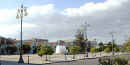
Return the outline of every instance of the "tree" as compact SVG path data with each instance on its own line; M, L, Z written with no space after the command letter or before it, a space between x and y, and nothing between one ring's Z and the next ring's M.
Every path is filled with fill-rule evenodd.
M22 52L23 54L28 53L29 53L31 49L30 45L23 44L22 48ZM19 50L21 47L22 46L19 46Z
M8 53L9 54L13 54L17 51L17 47L15 46L9 46L7 47Z
M104 51L104 46L103 42L101 42L97 45L99 45L99 52Z
M119 47L120 46L116 45L116 43L108 42L107 46L105 46L105 50L107 47L107 51L109 47L111 53L112 49L114 52L118 52L119 51Z
M73 59L75 59L75 55L79 53L80 51L80 47L78 46L70 46L69 51L69 53L73 55Z
M112 52L112 48L114 48L118 46L114 43L110 42L107 44L107 48L108 46Z
M86 41L88 41L84 39L84 35L83 32L79 31L78 30L76 37L75 35L76 39L76 45L80 47L80 52L85 52L86 50L85 51L86 45Z
M119 51L119 47L115 47L114 50L116 52L118 52Z
M96 48L94 47L90 49L90 52L93 53L91 54L96 53Z
M101 46L104 46L103 42L101 42L97 45Z
M40 47L42 46L33 46L33 54L35 53L39 53L37 52L40 51Z
M107 49L106 47L104 51L107 53L110 53L111 51L112 50L108 47Z
M40 56L46 55L46 61L48 61L47 55L51 55L55 52L54 51L52 47L47 45L42 45L44 46L41 46L39 51L38 54Z
M124 43L124 46L127 50L128 51L130 52L130 41L126 41L128 42Z

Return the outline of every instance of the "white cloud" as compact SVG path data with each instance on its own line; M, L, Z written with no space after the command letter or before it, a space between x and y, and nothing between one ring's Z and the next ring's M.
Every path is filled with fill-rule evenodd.
M73 16L82 15L80 16L85 15L89 15L90 13L90 15L98 11L102 11L112 8L116 7L116 8L120 6L121 4L122 6L122 3L127 1L129 0L108 0L102 3L98 3L90 2L85 4L85 5L79 7L81 8L68 8L64 10L66 11L62 12L64 15Z
M1 15L0 15L0 34L1 36L5 36L5 37L13 37L13 38L16 37L17 39L19 39L19 32L20 32L20 19L16 19L17 10L15 10L13 9L13 10L9 10L9 9L0 9L0 13ZM33 33L32 30L33 30L33 28L37 28L37 25L35 23L39 23L40 24L40 22L42 23L42 21L40 21L38 22L37 19L35 19L35 16L36 18L42 18L40 16L46 16L47 15L48 16L48 15L52 15L55 11L53 7L55 6L53 4L43 5L43 6L33 6L29 8L28 9L27 11L28 12L28 16L25 17L23 18L23 33L25 33L26 36L26 31L28 31L29 30L29 32L32 32ZM27 38L26 37L24 39L28 39L28 37ZM29 38L32 38L30 37L31 35L30 35ZM33 19L35 19L33 22ZM29 29L31 29L30 31ZM39 19L39 20L41 20ZM40 26L41 27L41 26ZM27 35L28 35L28 34Z
M15 11L13 10L4 9L0 10L0 23L8 22L8 20L13 19L11 18L15 15Z
M50 15L55 12L54 5L52 4L47 4L49 5L37 6L33 6L29 8L28 9L29 16L42 15L49 15L50 13Z

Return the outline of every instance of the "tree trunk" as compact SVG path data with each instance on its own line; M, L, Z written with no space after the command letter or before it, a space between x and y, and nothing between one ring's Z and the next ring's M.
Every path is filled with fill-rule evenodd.
M46 56L46 61L48 61L47 57L47 53Z
M75 55L73 55L73 59L75 59Z

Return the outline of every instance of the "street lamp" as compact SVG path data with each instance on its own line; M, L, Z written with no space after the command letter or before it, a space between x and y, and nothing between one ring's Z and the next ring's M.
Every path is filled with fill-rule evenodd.
M114 40L115 42L114 37L114 32L110 32L110 33L112 37L112 54L114 57Z
M22 3L21 8L18 8L17 13L17 14L16 18L21 20L21 30L20 34L21 32L20 37L21 35L20 40L21 45L20 48L20 57L18 63L24 63L22 56L22 42L23 44L22 39L22 28L23 16L27 16L27 12L26 9L27 11L26 7L22 6L24 5Z
M1 38L0 40L0 56L1 54ZM1 60L0 61L0 65L2 65ZM1 59L1 55L0 57Z

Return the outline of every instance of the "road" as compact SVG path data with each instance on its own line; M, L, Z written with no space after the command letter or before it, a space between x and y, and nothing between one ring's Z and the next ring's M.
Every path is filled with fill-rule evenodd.
M62 62L50 64L46 64L49 65L98 65L99 63L98 64L98 59L87 59L85 60L80 60L69 62Z

